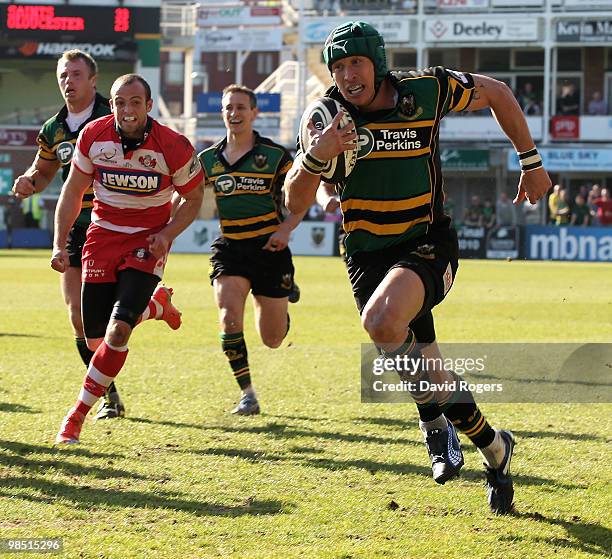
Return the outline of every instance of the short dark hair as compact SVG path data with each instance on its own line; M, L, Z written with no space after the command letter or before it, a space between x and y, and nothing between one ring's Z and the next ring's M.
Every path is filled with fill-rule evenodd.
M72 49L64 52L57 62L58 65L63 60L67 61L78 60L80 59L84 61L88 67L90 72L90 77L97 75L98 71L97 63L95 61L92 56L85 52L78 49Z
M141 83L145 90L146 97L146 101L151 100L151 90L150 86L146 80L142 76L138 74L126 74L118 77L113 83L110 91L112 97L113 92L125 85L128 85L137 82Z
M256 108L257 106L257 99L255 94L253 90L245 86L237 84L231 84L223 89L222 96L224 96L227 94L238 92L248 95L250 102L251 109Z

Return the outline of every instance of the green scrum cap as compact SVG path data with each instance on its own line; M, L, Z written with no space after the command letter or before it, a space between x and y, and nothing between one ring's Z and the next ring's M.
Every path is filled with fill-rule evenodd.
M380 33L371 25L362 21L354 21L337 26L330 34L324 43L323 58L330 71L332 66L336 61L349 56L363 56L368 58L373 62L375 70L375 83L377 87L388 73L384 41Z

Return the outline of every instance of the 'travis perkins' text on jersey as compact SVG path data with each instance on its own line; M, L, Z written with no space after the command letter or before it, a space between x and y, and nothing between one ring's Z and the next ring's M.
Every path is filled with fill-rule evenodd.
M292 164L292 158L286 149L255 132L255 144L252 150L231 165L222 156L228 140L223 140L201 152L199 156L207 178L207 184L214 188L222 234L226 238L235 240L250 239L267 236L275 232L282 220L281 208L282 188L285 176Z
M66 122L68 111L66 105L55 115L45 122L37 137L37 142L39 146L38 155L41 159L60 163L62 167L62 180L66 182L79 132L91 121L111 113L108 100L97 93L91 115L76 132L71 132ZM75 223L86 226L90 223L93 204L93 188L89 187L83 197L81 212Z
M345 242L348 256L360 251L378 250L420 237L435 228L448 227L451 221L443 212L443 184L439 151L439 121L450 111L461 112L468 106L475 88L472 75L437 67L420 71L392 73L392 82L397 91L397 101L394 109L372 113L361 113L353 107L349 107L357 128L359 143L358 161L355 168L343 184L339 185L344 228L347 233ZM335 87L327 93L346 104Z
M176 190L180 194L186 194L203 182L203 173L194 149L187 138L149 117L146 136L142 144L134 150L124 153L120 136L115 127L114 117L110 115L87 125L78 140L73 162L80 171L92 176L95 196L91 222L108 229L126 233L133 233L165 225L170 219L172 193Z

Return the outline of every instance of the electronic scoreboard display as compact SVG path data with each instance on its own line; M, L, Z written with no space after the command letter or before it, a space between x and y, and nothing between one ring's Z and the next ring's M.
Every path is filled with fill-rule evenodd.
M119 41L123 39L133 39L136 34L159 34L160 8L150 8L105 6L54 5L30 4L1 4L0 9L0 35L7 37L15 37L49 41L56 40Z

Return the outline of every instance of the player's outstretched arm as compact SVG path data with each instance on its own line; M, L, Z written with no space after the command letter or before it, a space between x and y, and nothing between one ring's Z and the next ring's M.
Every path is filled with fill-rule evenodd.
M51 263L51 267L55 270L62 273L66 270L69 265L68 255L66 249L66 243L68 234L76 219L81 209L81 205L84 192L91 184L92 177L82 172L73 164L67 180L62 189L58 202L55 215L55 222L53 248Z
M29 197L44 190L53 179L60 166L59 161L51 161L43 159L38 154L30 167L21 175L16 179L12 189L17 198L24 199Z
M471 111L490 108L494 117L519 154L529 152L535 148L535 144L531 136L525 116L512 91L505 83L483 75L473 74L475 89L472 99L466 110ZM533 204L545 195L552 185L550 178L543 167L539 167L532 170L521 172L517 195L513 203L519 203L527 199Z
M180 195L180 199L172 217L168 223L162 230L155 234L151 235L147 238L150 244L150 251L156 258L160 258L168 252L168 248L171 242L194 221L200 210L203 198L203 183L200 184L188 192Z

